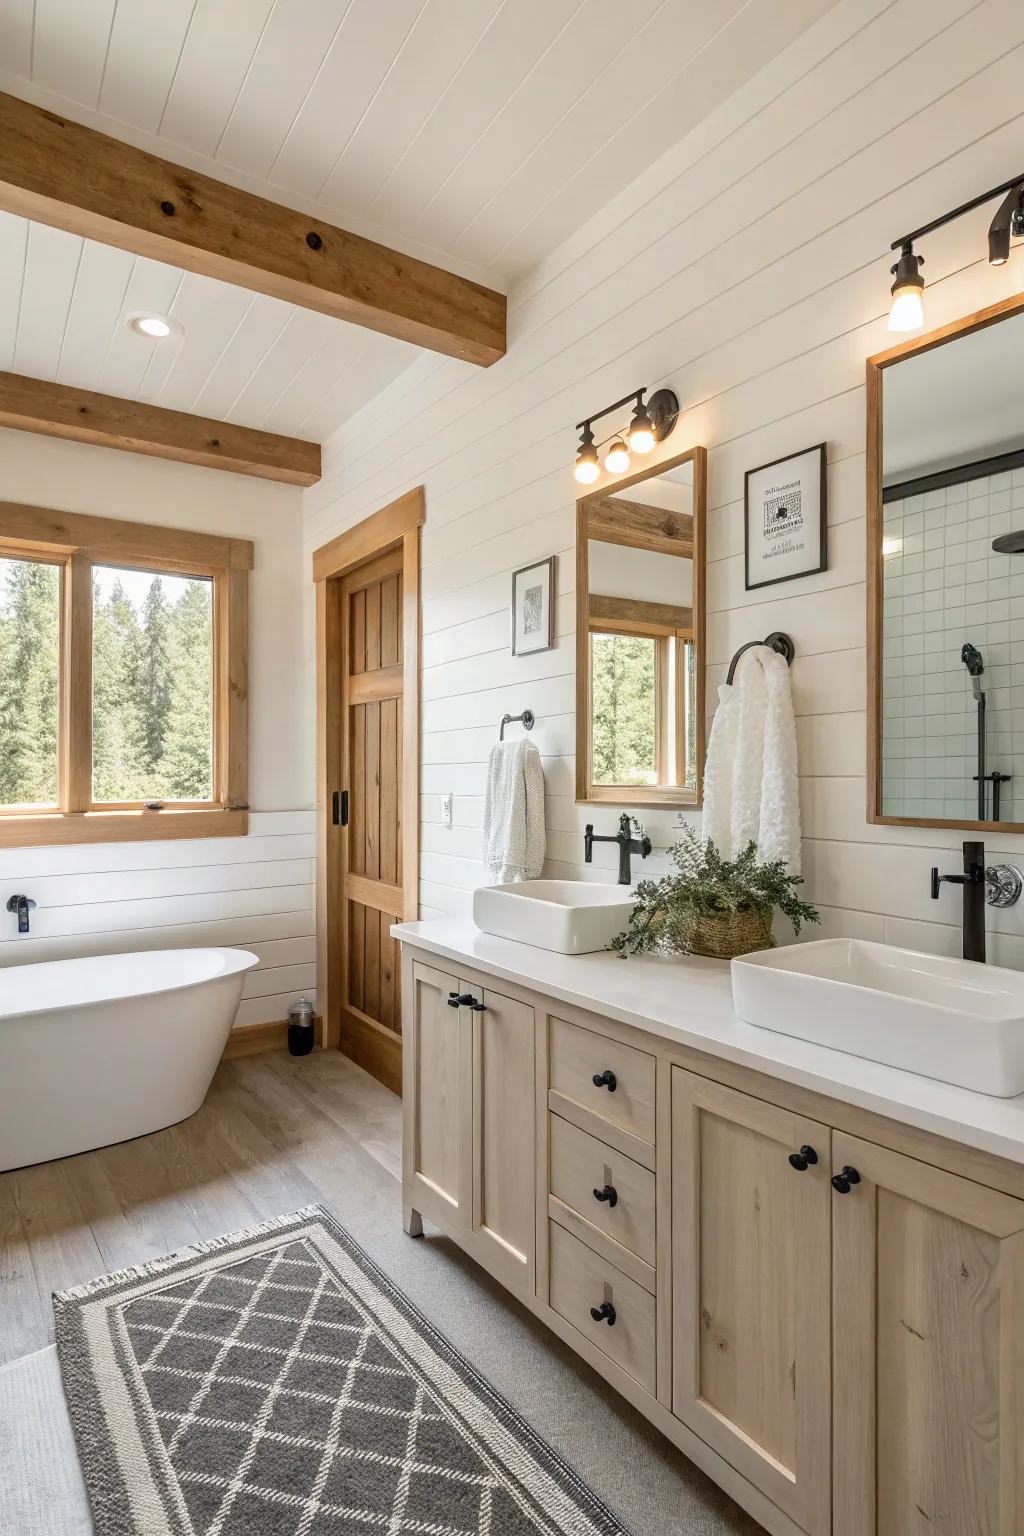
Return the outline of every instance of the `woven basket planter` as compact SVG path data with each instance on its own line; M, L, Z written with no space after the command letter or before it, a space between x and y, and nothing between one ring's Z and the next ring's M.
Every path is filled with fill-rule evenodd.
M680 924L679 933L684 946L690 953L720 959L730 959L736 956L772 947L775 943L770 920L754 908L743 911L716 913L698 917Z

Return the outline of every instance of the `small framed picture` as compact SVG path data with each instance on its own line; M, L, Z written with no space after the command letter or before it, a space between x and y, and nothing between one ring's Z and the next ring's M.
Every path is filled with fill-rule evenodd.
M554 617L555 555L547 559L516 571L513 575L512 618L512 654L527 654L551 648L554 644Z
M747 591L827 570L826 526L827 503L826 444L821 444L746 472L745 479L745 586Z

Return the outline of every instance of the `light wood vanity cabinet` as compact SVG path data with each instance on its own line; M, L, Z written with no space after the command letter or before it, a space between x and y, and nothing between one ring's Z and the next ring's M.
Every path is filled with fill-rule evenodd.
M672 1067L672 1169L673 1411L812 1536L827 1536L830 1510L830 1240L831 1234L830 1133L827 1127L679 1068ZM802 1167L789 1163L795 1153Z
M420 1214L437 1223L528 1305L774 1535L787 1536L1024 1536L1024 1173L1019 1168L727 1063L466 970L440 970L407 949L403 963L407 1022L405 1176L406 1229L417 1232Z
M405 972L412 1004L405 1018L412 1037L403 1055L405 1118L403 1145L404 1206L407 1231L416 1231L424 1214L454 1236L511 1289L533 1291L535 1282L536 1224L535 1018L532 1006L419 961Z

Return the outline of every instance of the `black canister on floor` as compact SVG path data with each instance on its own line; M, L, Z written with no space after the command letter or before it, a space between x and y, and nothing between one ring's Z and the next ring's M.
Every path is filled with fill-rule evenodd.
M301 998L295 1002L289 1010L288 1019L288 1047L291 1055L300 1056L310 1053L313 1048L315 1033L315 1017L312 1003L307 998Z

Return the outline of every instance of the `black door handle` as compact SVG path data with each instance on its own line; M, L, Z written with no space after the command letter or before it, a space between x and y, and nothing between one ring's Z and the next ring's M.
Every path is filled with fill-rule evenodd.
M590 1311L592 1317L595 1322L607 1322L609 1326L614 1326L616 1319L616 1309L610 1301L604 1301L600 1307L591 1307Z
M815 1148L805 1143L797 1152L789 1154L788 1161L793 1168L798 1171L806 1171L808 1166L817 1164L819 1160Z
M450 1007L457 1008L464 1006L469 1007L477 1011L484 1011L484 1005L478 1002L471 993L460 994L456 992L450 992L447 1001Z
M602 1088L607 1088L610 1093L615 1093L617 1086L617 1079L615 1074L610 1070L606 1069L604 1072L594 1074L592 1080L595 1087Z
M846 1165L840 1173L832 1176L831 1183L836 1192L844 1195L850 1193L853 1186L861 1182L861 1176L856 1168Z
M347 789L342 791L334 790L332 797L332 820L334 825L347 826L349 822L349 793Z
M609 1204L609 1208L613 1208L617 1205L618 1197L617 1191L614 1186L607 1184L601 1189L593 1188L593 1196L596 1201Z

